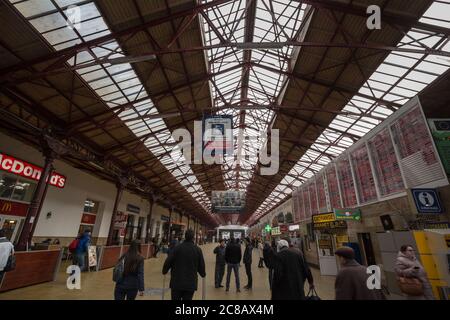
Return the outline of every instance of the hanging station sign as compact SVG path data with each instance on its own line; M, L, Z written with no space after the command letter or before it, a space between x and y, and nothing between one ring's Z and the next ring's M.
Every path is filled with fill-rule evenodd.
M132 213L136 214L140 214L140 208L134 205L130 204L128 204L127 207L126 211Z
M361 211L358 207L358 209L334 209L334 213L336 220L355 221L361 221Z
M212 156L219 155L225 155L230 156L234 154L234 146L233 123L233 117L221 115L222 116L213 116L209 115L203 117L203 150L209 152Z
M443 209L438 193L435 189L411 189L412 194L415 202L418 213L426 213L435 214L442 213Z
M242 191L212 191L212 212L220 214L240 214L245 206L245 193Z
M336 217L335 217L334 213L329 213L325 214L321 214L313 215L313 223L315 224L329 222L336 221Z
M0 152L0 170L15 174L25 178L34 180L39 181L43 171L43 168L37 166L24 161L5 154ZM54 172L50 178L51 179L47 182L51 185L62 189L65 187L66 177L58 173Z

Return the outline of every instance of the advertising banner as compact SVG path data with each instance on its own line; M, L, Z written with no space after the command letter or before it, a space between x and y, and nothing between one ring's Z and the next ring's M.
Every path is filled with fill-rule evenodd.
M230 156L234 154L234 147L233 124L233 116L228 116L223 115L219 116L205 116L203 119L203 150L211 151L211 156L218 155L226 155Z
M334 213L336 220L350 220L361 221L361 210L359 209L334 209Z
M245 206L245 195L243 191L212 191L212 212L222 214L240 214Z
M88 255L89 267L96 267L97 265L97 253L96 246L89 246L88 249Z
M119 211L118 211L116 215L115 221L114 224L114 228L120 230L120 237L124 237L125 235L126 228L128 217L128 215L123 212Z
M8 201L0 200L0 214L5 215L13 216L26 217L28 210L29 206L30 205L13 202Z

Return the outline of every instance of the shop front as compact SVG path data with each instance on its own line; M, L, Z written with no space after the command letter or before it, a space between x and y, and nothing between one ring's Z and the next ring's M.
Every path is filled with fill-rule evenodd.
M30 203L32 200L43 169L39 167L9 155L0 152L0 228L6 230L7 237L12 243L16 244L19 239L28 211ZM66 180L65 177L57 173L53 173L47 184L60 188L64 188Z
M338 274L338 263L335 254L336 249L342 246L348 242L347 225L346 221L336 220L334 213L329 213L325 214L313 215L313 227L315 234L317 250L318 252L319 264L321 275L334 276Z

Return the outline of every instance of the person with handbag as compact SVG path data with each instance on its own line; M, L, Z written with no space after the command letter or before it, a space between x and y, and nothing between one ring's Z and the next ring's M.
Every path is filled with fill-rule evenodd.
M14 247L12 243L6 238L6 234L5 230L1 229L0 230L0 286L1 284L5 273L14 269L15 265L14 256Z
M144 293L144 259L141 254L141 245L139 241L133 240L127 252L120 259L113 272L113 279L116 283L114 294L115 300L135 300L138 294L143 297Z
M396 261L395 270L400 290L406 295L408 300L434 300L434 296L432 291L432 287L428 279L427 274L423 267L416 257L413 247L409 245L403 245L400 249Z

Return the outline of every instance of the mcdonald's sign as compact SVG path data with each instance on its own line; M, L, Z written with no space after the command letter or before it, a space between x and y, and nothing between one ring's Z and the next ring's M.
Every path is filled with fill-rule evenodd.
M28 210L29 205L25 204L8 201L0 200L0 214L3 215L15 216L26 217Z

